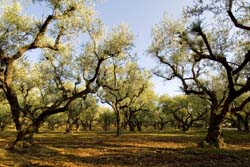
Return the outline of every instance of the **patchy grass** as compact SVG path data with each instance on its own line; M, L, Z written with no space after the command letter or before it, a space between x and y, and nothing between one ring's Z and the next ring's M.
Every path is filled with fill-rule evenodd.
M35 140L36 144L30 149L23 152L12 152L4 148L6 144L14 140L15 136L15 132L0 132L0 167L11 166L26 166L30 167L35 166L58 167L75 167L79 166L88 167L107 167L116 166L120 167L131 166L147 166L151 167L155 166L163 167L190 166L194 167L203 166L220 166L227 167L250 166L250 134L236 131L224 131L225 141L229 144L223 149L202 149L196 147L196 143L202 139L205 135L206 131L193 131L184 134L178 131L173 131L156 132L154 131L138 133L125 133L119 137L115 137L113 133L109 132L108 133L99 131L87 132L82 132L70 134L65 134L61 132L45 132L35 135Z

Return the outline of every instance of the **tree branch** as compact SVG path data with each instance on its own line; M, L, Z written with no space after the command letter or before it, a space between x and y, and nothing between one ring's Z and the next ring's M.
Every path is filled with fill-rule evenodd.
M250 50L248 50L248 51L245 55L244 61L240 64L238 68L233 71L233 75L238 74L250 61Z
M249 104L250 100L250 97L248 97L248 98L244 100L241 104L242 105L240 105L237 107L231 109L231 113L234 113L238 111L242 111L247 104Z
M232 11L233 1L234 0L228 0L228 8L227 12L232 22L234 23L235 27L246 30L250 30L250 27L242 24L238 22L238 21L234 15Z

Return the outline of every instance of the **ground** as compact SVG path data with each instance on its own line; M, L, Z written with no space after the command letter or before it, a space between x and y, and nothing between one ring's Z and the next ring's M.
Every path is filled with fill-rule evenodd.
M8 131L4 132L0 132L0 167L15 166L25 166L30 167L34 166L53 167L75 167L79 166L88 167L110 167L114 166L121 167L142 167L146 166L151 167L180 167L190 166L194 167L203 166L210 167L214 166L233 167L250 167L250 133L241 132L229 130L224 130L225 142L228 144L222 149L202 149L197 147L196 143L205 137L205 131L197 130L193 130L187 133L183 133L175 130L159 131L150 131L138 133L124 133L119 137L115 137L114 132L104 132L100 131L86 132L79 132L71 134L65 134L62 132L45 132L35 135L35 145L31 148L27 149L22 152L16 152L5 149L7 144L14 140L15 136L15 132Z

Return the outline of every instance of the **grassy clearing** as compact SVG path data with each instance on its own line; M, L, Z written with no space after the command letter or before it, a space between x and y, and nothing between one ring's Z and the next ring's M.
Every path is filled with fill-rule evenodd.
M89 167L104 167L117 166L121 167L130 166L163 166L167 167L184 166L190 166L194 167L203 166L226 166L230 167L243 166L250 166L250 134L234 131L224 131L225 140L228 144L225 148L220 150L214 149L201 149L196 147L196 143L204 137L206 131L194 131L184 134L178 131L153 132L131 133L125 133L120 137L115 137L114 133L108 132L94 131L92 132L82 132L70 134L65 134L61 132L45 132L35 136L35 146L21 153L17 152L12 152L3 148L8 143L14 140L15 132L0 132L0 167L7 166L25 166L70 167L84 166Z

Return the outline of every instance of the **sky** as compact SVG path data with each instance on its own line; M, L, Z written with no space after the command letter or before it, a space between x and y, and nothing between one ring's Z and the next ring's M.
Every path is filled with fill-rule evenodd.
M125 23L129 25L130 28L135 35L135 45L134 52L138 54L139 58L139 65L144 68L148 69L152 69L157 65L155 60L146 53L147 48L150 46L151 40L151 30L153 26L159 23L162 19L164 14L167 14L168 17L172 17L176 18L181 17L182 11L184 7L191 4L193 0L103 0L100 2L99 0L96 4L96 8L98 16L102 19L105 25L109 29L121 23ZM161 95L166 94L173 96L181 93L179 88L180 84L178 81L165 81L158 77L154 76L152 80L154 84L154 88L157 94Z

